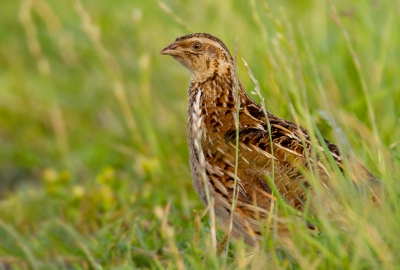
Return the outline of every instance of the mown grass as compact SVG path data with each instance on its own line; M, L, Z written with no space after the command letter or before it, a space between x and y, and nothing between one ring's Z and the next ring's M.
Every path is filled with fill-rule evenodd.
M400 7L397 1L323 1L89 1L20 0L0 3L0 238L0 264L1 268L62 269L267 269L396 269L400 266L399 207L400 105L400 49ZM311 236L292 214L285 217L293 235L289 241L272 236L266 237L261 251L253 250L235 239L220 256L212 245L209 218L192 188L186 140L186 88L190 74L171 58L159 56L158 52L177 37L192 31L210 33L221 38L232 51L237 37L238 43L238 75L249 92L255 87L240 59L245 58L259 83L267 109L279 116L296 121L340 145L344 152L352 153L379 177L386 191L379 210L353 187L348 177L335 176L333 193L327 193L315 183L317 208L313 221L323 233L319 236ZM277 202L277 211L290 212L285 204ZM331 211L328 218L325 206L329 206ZM219 242L225 234L218 232Z

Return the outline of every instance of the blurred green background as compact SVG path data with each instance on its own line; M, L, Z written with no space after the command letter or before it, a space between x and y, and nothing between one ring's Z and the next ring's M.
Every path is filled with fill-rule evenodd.
M200 226L192 211L204 209L192 188L186 140L186 90L190 73L171 58L159 55L159 51L179 36L192 32L207 32L220 38L232 52L237 38L239 76L248 92L255 88L240 58L245 58L260 83L267 109L279 116L292 120L295 113L299 116L301 125L309 119L317 125L323 136L339 144L346 138L358 158L385 181L395 183L399 176L400 106L400 1L393 1L302 1L162 1L23 0L0 2L0 238L0 266L39 269L56 266L65 269L105 267L156 268L241 267L239 262L211 256L206 261L197 249L195 237L201 225L200 239L207 238L208 219L204 217ZM273 267L283 269L300 267L297 261L278 260ZM336 269L353 265L365 269L363 264L342 265L327 263ZM400 189L394 184L394 199Z

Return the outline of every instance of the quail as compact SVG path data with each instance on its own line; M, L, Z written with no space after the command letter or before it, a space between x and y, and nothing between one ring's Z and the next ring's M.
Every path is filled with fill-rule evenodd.
M308 131L292 122L282 119L263 109L245 91L235 74L235 63L228 49L220 39L205 33L196 33L179 37L159 53L166 55L170 55L191 71L191 79L187 90L188 98L188 117L187 128L191 170L195 188L202 202L207 205L213 200L214 211L224 229L232 222L232 235L242 238L250 245L254 245L261 239L260 224L267 217L274 199L271 187L268 183L266 176L270 177L279 193L292 206L301 211L304 207L310 185L303 172L315 167L322 183L329 183L329 174L319 157L313 160L311 139ZM325 139L326 148L320 147L321 152L328 151L338 166L343 172L342 157L337 146ZM358 170L367 178L376 178L362 165L354 160ZM286 227L278 225L278 233L284 233ZM236 199L234 209L231 207Z

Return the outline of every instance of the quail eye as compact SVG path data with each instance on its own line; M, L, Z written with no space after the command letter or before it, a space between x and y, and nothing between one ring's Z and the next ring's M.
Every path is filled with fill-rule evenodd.
M194 48L192 49L199 50L202 46L202 44L198 42L194 42L196 43L193 43L192 47Z

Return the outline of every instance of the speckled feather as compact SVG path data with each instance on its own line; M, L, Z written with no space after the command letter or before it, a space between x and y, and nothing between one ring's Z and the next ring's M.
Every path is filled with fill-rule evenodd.
M237 178L237 203L234 213L232 233L252 245L256 244L259 238L259 224L257 220L262 220L267 216L273 197L265 175L270 175L281 195L295 208L301 210L304 206L309 185L300 170L308 170L311 163L317 166L321 180L328 187L329 175L321 160L313 160L310 138L307 131L293 123L277 117L267 111L271 132L268 131L267 119L261 107L246 94L240 82L238 82L239 100L236 100L235 89L235 70L232 57L227 48L220 39L208 34L196 33L177 38L173 43L160 52L172 56L191 71L191 78L188 89L189 104L188 111L188 141L190 153L190 161L195 190L204 204L208 204L202 171L205 170L206 180L211 197L214 201L214 210L222 225L228 228L233 199L235 171L236 137L235 119L236 115L236 103L240 102L239 117L239 142ZM336 145L326 140L324 140L331 154L342 171L342 159ZM202 154L206 164L201 165L194 132L200 132ZM193 118L196 109L199 113L200 122L194 123ZM285 233L285 226L278 222L278 233ZM368 178L374 178L371 173L359 164ZM318 151L324 152L322 145Z

